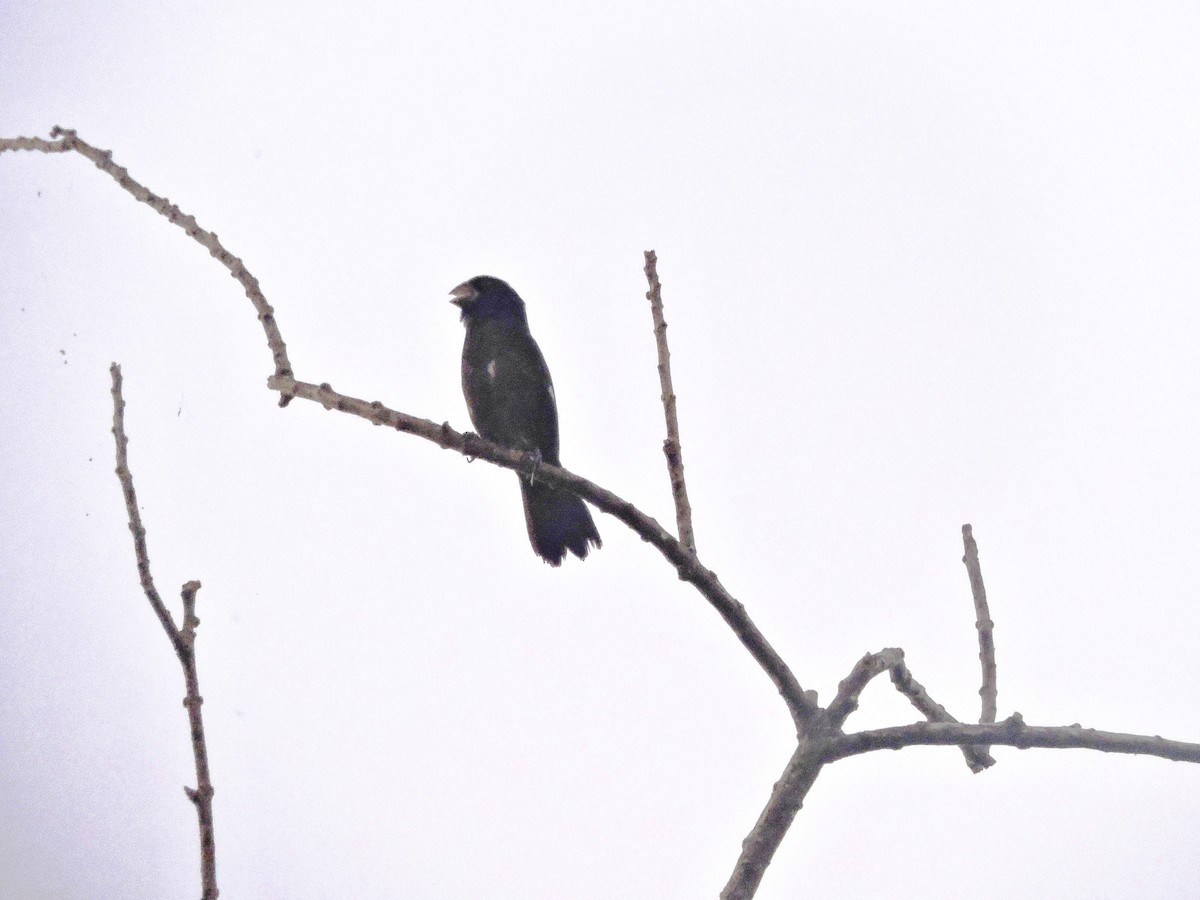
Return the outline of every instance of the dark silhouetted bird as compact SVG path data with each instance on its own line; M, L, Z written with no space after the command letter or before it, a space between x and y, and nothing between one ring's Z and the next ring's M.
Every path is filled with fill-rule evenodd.
M454 288L452 302L460 307L466 330L462 361L462 386L471 421L482 438L524 452L539 453L543 462L560 466L557 409L551 377L541 352L528 327L524 301L505 281L489 276L478 276ZM519 475L528 534L534 551L552 566L559 566L568 549L582 560L592 544L599 548L602 542L588 509L579 497L538 481Z

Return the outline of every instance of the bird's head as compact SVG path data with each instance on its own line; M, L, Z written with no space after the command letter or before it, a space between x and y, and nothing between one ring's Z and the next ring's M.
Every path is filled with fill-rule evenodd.
M525 310L524 303L517 293L503 280L489 276L477 276L459 285L451 291L452 302L462 310L461 319L483 318L525 320Z

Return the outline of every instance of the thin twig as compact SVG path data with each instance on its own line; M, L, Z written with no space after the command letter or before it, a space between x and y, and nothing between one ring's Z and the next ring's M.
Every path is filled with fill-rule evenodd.
M59 140L51 141L35 138L0 139L0 152L8 150L24 150L51 153L76 152L92 161L98 169L105 172L136 199L148 205L202 246L238 280L254 307L264 331L273 357L276 375L291 376L293 372L285 344L274 317L274 311L261 291L258 281L246 268L242 261L224 248L216 234L201 227L193 216L184 213L166 198L155 194L130 177L128 170L114 163L111 151L98 149L77 136L76 131L55 126L50 134ZM290 398L281 395L279 405L286 405Z
M122 486L129 522L129 528L133 536L137 566L142 587L154 611L172 644L177 656L185 653L187 648L169 610L165 606L156 588L150 571L146 543L146 533L141 521L131 474L127 462L127 450L128 440L124 428L124 412L125 402L122 395L122 378L120 366L114 363L110 367L114 412L112 432L116 442L116 473Z
M650 288L646 295L650 302L656 340L662 403L666 421L667 437L663 444L676 512L679 540L687 551L695 555L696 549L691 509L687 494L676 405L670 366L670 354L666 333L667 325L664 318L660 283L656 268L657 258L654 250L644 251L645 263L644 271Z
M901 662L890 670L890 677L893 684L926 718L930 722L958 724L958 720L953 716L940 704L933 700L922 685L914 679L905 662ZM993 765L995 761L984 747L963 747L962 752L971 771L977 773Z
M979 720L981 724L995 723L997 713L997 673L993 632L993 627L979 560L978 549L970 524L963 524L962 529L964 551L963 562L967 568L976 615L976 625L979 647L979 657L981 668L981 685L979 692L981 699L981 714ZM985 745L977 749L984 754L989 750Z
M860 695L870 681L880 674L903 664L904 656L903 650L896 648L887 648L877 653L867 653L856 664L846 679L839 683L837 694L827 709L832 728L841 728L849 715L857 709Z
M114 410L112 431L116 445L116 473L121 484L134 543L137 566L142 587L182 666L186 687L186 696L183 702L188 714L197 779L197 789L184 787L186 795L196 808L200 833L202 900L216 900L219 894L216 878L215 839L212 803L214 791L210 776L201 709L203 700L200 694L194 646L199 619L195 615L196 594L202 585L193 579L182 586L183 628L178 628L157 591L151 574L146 545L146 532L141 520L127 454L128 439L124 427L124 401L122 393L122 377L120 367L114 362L110 368Z
M958 722L941 704L936 703L914 678L904 662L904 651L898 648L887 648L877 653L868 653L856 663L850 674L839 685L838 693L827 709L832 728L840 729L850 714L857 708L859 696L869 682L884 671L888 671L893 684L929 721ZM984 749L965 747L961 749L972 772L979 772L995 763Z

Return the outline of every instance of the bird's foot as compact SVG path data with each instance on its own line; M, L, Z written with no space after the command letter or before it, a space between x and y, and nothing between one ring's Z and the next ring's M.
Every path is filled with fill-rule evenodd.
M475 432L465 431L463 434L463 449L464 455L468 463L472 463L478 458L477 454L472 452L472 446L482 439Z
M527 455L531 458L531 466L528 477L531 486L534 482L536 473L543 461L543 456L540 448L534 448L536 449Z

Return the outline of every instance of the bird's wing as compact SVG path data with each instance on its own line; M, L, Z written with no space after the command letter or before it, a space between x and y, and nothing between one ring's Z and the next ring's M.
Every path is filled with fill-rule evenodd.
M556 406L550 374L540 350L530 334L520 335L507 334L503 340L484 340L479 342L479 352L474 352L463 359L463 382L472 422L483 437L508 446L529 451L540 450L544 459L552 464L558 464L558 431Z

